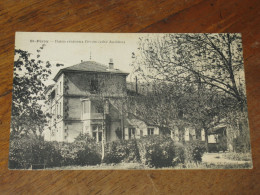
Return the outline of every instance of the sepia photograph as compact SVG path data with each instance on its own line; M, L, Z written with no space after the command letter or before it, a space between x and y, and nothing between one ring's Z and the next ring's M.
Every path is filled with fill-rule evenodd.
M9 169L38 170L122 170L213 169L253 169L251 151L242 44L242 36L238 33L205 34L183 33L71 33L33 32L16 32L15 44L12 104L9 155Z

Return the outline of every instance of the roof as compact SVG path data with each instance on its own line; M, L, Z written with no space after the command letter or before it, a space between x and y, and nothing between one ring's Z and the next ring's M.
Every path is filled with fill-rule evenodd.
M149 123L146 121L142 119L131 113L128 113L128 116L126 117L124 122L126 126L134 126L132 127L138 126L140 128L146 128L148 126L154 127L158 127L158 125Z
M102 64L94 61L84 61L80 63L72 66L67 67L67 68L60 69L60 70L56 75L54 78L55 82L62 73L63 72L93 72L108 73L117 74L128 75L129 73L124 72L118 69L109 69L108 66Z
M159 126L154 124L149 123L146 121L140 118L132 113L127 113L127 115L128 116L124 117L124 122L125 126L129 127L132 126L137 126L141 128L146 128L148 126ZM118 108L118 106L120 106L115 104L111 101L108 102L121 114L123 114L121 108Z

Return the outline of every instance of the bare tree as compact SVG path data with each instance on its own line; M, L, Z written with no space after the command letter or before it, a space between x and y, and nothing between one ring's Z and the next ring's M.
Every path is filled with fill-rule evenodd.
M244 81L241 36L238 34L163 34L159 35L148 35L139 39L139 52L135 54L133 63L134 73L138 76L140 81L151 83L150 82L171 84L177 86L174 91L170 90L164 92L178 95L177 98L170 99L175 103L178 109L174 109L179 113L177 116L176 124L180 123L180 126L185 123L189 123L205 130L206 136L209 129L222 119L227 118L228 114L235 110L241 112L246 112L246 101ZM171 117L170 121L174 121Z
M204 84L210 87L215 88L228 94L236 98L238 102L242 104L246 102L244 86L243 64L241 36L238 34L168 34L164 35L159 35L155 38L147 37L140 38L139 47L140 53L138 54L134 64L134 68L139 75L143 75L148 79L162 80L172 82L181 82L187 86L190 83Z

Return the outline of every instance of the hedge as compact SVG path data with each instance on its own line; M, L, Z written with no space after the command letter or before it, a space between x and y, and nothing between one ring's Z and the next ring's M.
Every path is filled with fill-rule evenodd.
M84 135L80 135L73 143L57 142L47 142L39 139L35 139L28 137L23 137L12 139L10 142L10 149L9 168L14 169L28 169L34 164L44 165L45 167L76 166L96 165L101 163L101 143L98 143L93 139ZM205 151L205 143L193 141L182 144L183 143L175 143L170 137L162 135L154 135L150 136L146 136L139 139L121 140L107 143L105 146L105 157L102 163L120 163L139 162L149 167L154 167L158 168L175 166L180 163L199 162L202 160L202 156Z
M106 144L106 149L105 147L106 155L105 153L104 163L114 163L127 162L125 163L132 162L139 162L140 160L139 151L137 147L137 144L135 139L131 139L133 140L122 140L111 142Z

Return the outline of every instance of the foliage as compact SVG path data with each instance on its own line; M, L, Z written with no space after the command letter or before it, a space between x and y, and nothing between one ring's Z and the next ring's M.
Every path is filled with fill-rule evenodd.
M139 39L139 50L133 59L134 76L138 76L139 82L147 83L148 99L152 102L149 106L145 101L139 101L137 109L133 108L133 110L145 119L158 125L172 130L174 125L181 131L179 135L183 134L183 127L191 125L199 129L204 129L207 143L207 134L210 129L226 119L235 112L246 112L246 99L243 73L242 45L240 34L165 34L153 36L145 35ZM238 114L236 120L242 119Z
M179 142L174 143L174 146L175 156L172 162L173 164L173 166L175 166L181 163L181 164L185 163L185 148L183 144Z
M101 146L99 143L98 144L94 138L92 138L85 134L80 134L75 140L73 143L73 146L80 149L78 151L76 154L77 155L75 159L76 166L77 165L93 165L100 164L101 162Z
M251 148L249 136L244 135L243 137L243 135L239 135L239 136L233 139L233 147L235 152L240 153L245 153L250 152Z
M155 136L150 136L144 137L138 140L138 146L140 155L140 159L142 163L150 167L167 167L172 165L172 162L175 157L174 144L173 140L170 138L165 136L159 135L153 135Z
M43 113L42 108L42 104L39 102L44 100L44 91L46 87L44 83L49 77L51 73L51 65L48 61L44 63L40 58L40 53L46 45L44 43L37 51L37 59L32 58L30 53L26 51L19 49L15 49L14 73L13 78L13 90L12 113L12 118L11 123L12 135L16 134L18 135L24 133L24 134L33 133L34 135L41 134L42 130L47 118L47 114ZM58 64L55 66L59 66L62 64Z
M232 34L228 33L226 34L172 34L158 35L155 37L151 37L148 35L140 38L139 45L139 52L134 63L135 70L147 80L160 80L183 84L187 87L192 83L205 84L210 87L216 88L235 97L241 102L244 97L244 90L240 90L242 82L237 83L235 76L240 76L240 71L243 70L242 45L240 34ZM148 69L149 73L144 71ZM240 79L245 80L241 76Z
M107 143L106 148L106 154L104 160L105 163L114 163L127 162L125 163L132 162L137 162L140 160L139 151L137 147L137 144L135 139L131 139L133 140L123 140Z
M9 168L16 169L20 168L24 169L28 169L33 165L45 165L45 167L56 167L70 165L95 165L101 163L101 149L100 144L96 143L92 138L86 137L86 139L82 139L83 135L79 135L75 142L71 143L61 142L47 142L37 138L33 137L25 136L21 136L14 138L10 140L10 147Z
M204 152L206 151L205 144L206 143L199 141L197 141L193 140L195 141L190 141L185 143L185 162L193 162L197 163L202 161L202 157Z
M26 136L21 136L10 140L9 164L9 168L14 169L27 169L31 167L33 165L45 165L45 167L49 167L60 166L60 162L62 161L62 157L59 150L55 145L55 144L50 142L46 142L41 139L38 139Z
M61 142L48 142L38 139L26 136L20 136L19 138L10 140L10 151L9 168L14 169L22 168L23 169L27 169L34 165L38 164L46 167L75 166L96 165L101 163L101 144L94 141L96 140L84 135L80 135L73 143ZM171 138L161 135L143 137L137 140L136 139L115 141L106 144L106 154L103 162L108 164L129 163L141 163L149 167L154 167L159 168L163 167L176 166L179 164L194 162L201 162L202 148L198 143L188 143L184 145L180 143L174 143Z
M96 152L96 151L91 148L87 146L85 146L83 150L79 150L77 153L77 156L75 160L76 165L96 165L101 163L101 154Z
M62 164L63 166L70 165L91 165L96 162L100 163L100 159L99 161L101 151L101 147L99 143L96 143L95 139L92 138L85 134L80 134L80 135L76 137L74 142L70 143L67 142L63 142L59 143L59 148L61 152L62 158Z

